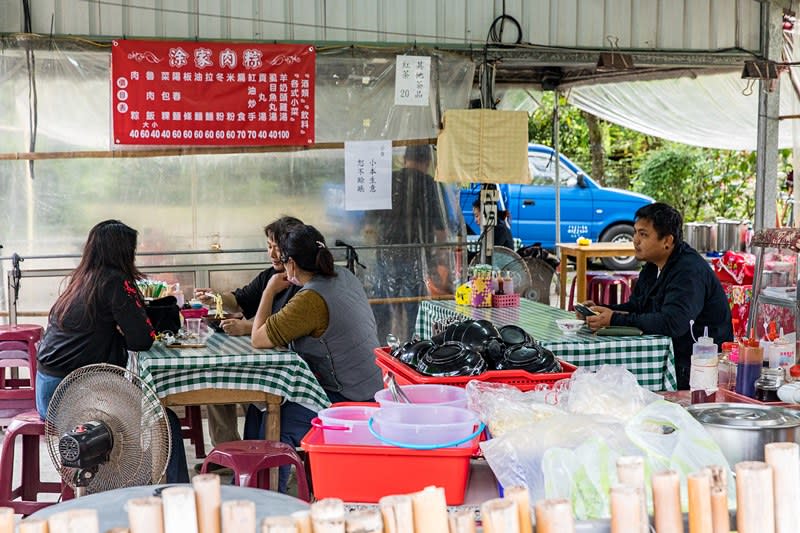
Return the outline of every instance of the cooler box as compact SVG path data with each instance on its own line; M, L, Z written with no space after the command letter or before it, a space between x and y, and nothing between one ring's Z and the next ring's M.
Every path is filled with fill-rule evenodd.
M473 439L472 445L462 448L446 448L431 450L416 450L390 446L366 446L326 444L321 429L313 427L301 441L301 448L308 453L314 495L316 499L335 497L348 502L376 503L384 496L417 492L428 486L435 485L444 488L447 505L461 505L464 500L469 475L470 457L478 450L478 436Z
M468 382L474 380L496 383L503 383L514 386L522 391L530 391L540 384L545 384L551 386L557 381L570 378L577 367L563 361L559 360L564 371L559 373L530 373L523 370L498 370L488 371L475 376L437 377L424 375L390 355L390 349L386 347L379 347L374 350L376 357L376 363L381 369L384 375L391 370L399 384L438 384L465 387Z

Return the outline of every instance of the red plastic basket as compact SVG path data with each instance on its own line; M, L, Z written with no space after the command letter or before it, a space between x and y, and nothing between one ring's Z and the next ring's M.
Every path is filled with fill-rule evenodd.
M492 307L500 308L507 307L518 307L520 304L520 295L516 293L510 294L494 294L492 298Z
M493 370L474 376L438 377L428 376L421 374L411 367L403 363L390 355L389 347L379 347L374 350L376 357L376 363L381 369L384 375L391 370L399 384L440 384L464 387L469 381L476 380L495 383L502 383L514 386L523 391L531 390L540 384L552 385L561 379L570 378L576 367L564 361L560 361L564 371L560 373L531 373L521 370Z
M477 449L478 437L474 440L473 446L464 448L446 448L434 450L415 450L390 446L326 445L321 429L313 427L301 441L301 448L308 452L314 496L318 499L329 497L336 497L348 502L359 502L374 503L384 496L417 492L428 486L435 485L444 488L447 505L461 505L464 500L469 473L470 458Z

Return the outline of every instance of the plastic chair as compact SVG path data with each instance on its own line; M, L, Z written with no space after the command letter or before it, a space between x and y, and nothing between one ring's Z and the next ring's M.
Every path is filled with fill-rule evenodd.
M36 325L23 325L6 325L0 326L0 425L4 425L17 415L35 408L35 385L37 345L43 335L43 327ZM20 378L12 374L8 377L6 373L18 368L27 368L29 377L25 378Z
M631 289L627 278L623 276L611 275L600 275L593 277L589 283L588 290L589 298L599 305L607 305L621 303L628 300L630 296Z
M577 275L573 277L571 284L568 302L568 310L573 311L574 307L576 295ZM589 287L592 279L597 276L603 275L603 271L586 271L586 281L587 287ZM587 294L591 299L591 291L587 289Z
M284 465L295 465L298 488L298 497L306 501L310 501L310 496L305 468L302 460L293 447L282 442L262 440L243 440L219 444L210 451L201 468L201 473L206 473L209 464L216 464L230 468L234 471L233 481L235 485L258 488L269 489L268 469Z
M33 410L16 416L9 424L0 451L0 506L13 508L16 514L28 515L59 502L40 502L36 500L39 493L59 493L67 497L60 482L42 482L40 475L40 455L39 451L40 437L45 434L45 422L41 420L37 412ZM18 436L22 436L21 459L21 484L14 489L13 485L14 456L15 441Z
M182 439L188 439L195 446L195 457L199 459L207 457L204 446L204 436L202 424L202 419L200 406L186 406L184 417L180 419L182 434Z

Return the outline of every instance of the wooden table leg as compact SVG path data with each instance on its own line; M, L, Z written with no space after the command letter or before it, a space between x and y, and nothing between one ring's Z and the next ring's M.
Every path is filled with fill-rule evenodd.
M266 408L267 407L265 427L265 440L280 441L280 415L281 397L270 394L267 394ZM271 490L277 491L279 486L279 472L278 468L271 468L269 472L269 481Z
M577 278L576 287L576 302L582 303L587 300L586 287L586 265L587 257L583 251L578 251L576 254L576 274Z

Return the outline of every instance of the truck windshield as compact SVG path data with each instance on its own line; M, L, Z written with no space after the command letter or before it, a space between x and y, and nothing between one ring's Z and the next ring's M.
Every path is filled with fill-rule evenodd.
M532 178L532 185L547 186L553 186L555 177L555 159L548 154L540 153L529 153L528 161ZM561 187L574 187L577 183L577 174L562 163L559 170Z

